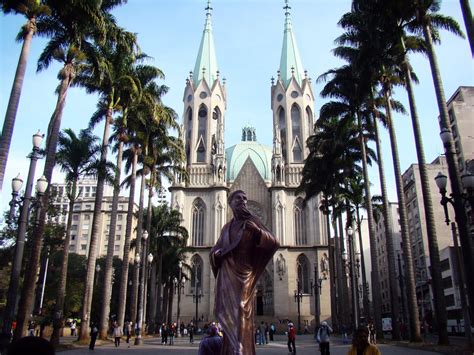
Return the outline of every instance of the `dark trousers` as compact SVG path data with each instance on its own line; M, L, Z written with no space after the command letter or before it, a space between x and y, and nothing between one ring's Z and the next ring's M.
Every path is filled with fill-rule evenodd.
M95 335L92 335L90 341L89 348L90 350L94 350L95 345L97 337L97 335L93 336Z
M120 343L121 337L115 337L115 346L118 347L120 346Z
M330 355L330 343L328 342L324 342L319 344L321 355Z
M293 340L288 339L287 345L288 345L289 352L293 354L296 354L296 349L295 342L294 338Z

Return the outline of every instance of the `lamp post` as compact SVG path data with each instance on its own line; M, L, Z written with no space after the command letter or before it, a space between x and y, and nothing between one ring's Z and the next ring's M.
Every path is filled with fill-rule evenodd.
M147 257L147 276L145 279L144 306L143 305L144 310L144 314L143 318L145 322L146 322L148 326L147 331L148 335L154 331L149 327L153 327L152 322L148 318L148 314L147 309L149 306L147 301L148 287L148 281L151 277L151 265L153 261L154 257L152 253L149 253Z
M183 290L184 292L184 282L185 280L183 276L182 278L182 261L178 261L179 273L179 277L174 279L174 283L177 291L178 300L177 298L177 322L176 322L178 338L179 337L181 336L180 331L178 331L180 324L180 308L181 294Z
M16 206L20 204L20 200L18 198L19 192L23 184L23 181L19 174L14 178L12 180L12 198L9 204L10 204L10 209L7 223L11 224L12 223L14 218L16 207Z
M146 265L147 259L145 256L141 257L140 253L137 253L135 259L138 267L141 272L139 285L138 300L138 306L136 326L136 332L135 345L139 345L142 344L142 329L143 325L144 299L144 288L146 273ZM142 234L142 239L145 246L148 237L148 233L145 229ZM146 248L141 248L143 253L146 253Z
M362 302L364 311L364 315L366 322L370 318L369 315L368 290L368 287L366 287L367 283L366 271L365 266L365 260L364 253L362 236L361 225L364 219L364 215L359 218L358 210L357 212L357 221L358 233L360 253L360 260L362 271L361 275L362 277Z
M97 287L99 275L99 273L101 269L100 265L98 264L97 263L95 269L96 273L96 277L95 282L96 287Z
M10 341L12 323L14 318L20 278L20 274L24 250L26 231L29 218L31 200L35 170L37 161L40 157L40 149L44 136L38 131L33 137L33 148L31 154L29 155L30 163L25 193L23 199L19 220L15 250L12 266L10 281L7 297L7 302L4 313L2 332L2 341ZM41 197L47 189L48 183L43 175L37 182L37 189L39 208L41 207L40 203ZM13 190L12 195L16 202L16 197L21 186L21 179L17 177L12 180L12 186Z
M197 272L195 272L195 289L193 295L193 303L195 303L195 325L196 325L195 329L196 331L199 329L198 324L199 321L198 316L198 305L200 302L202 296L201 291L201 290L199 287L199 281L197 276Z
M445 150L452 193L450 197L446 197L446 191L447 177L439 173L435 180L442 196L441 203L444 208L446 219L449 219L445 205L449 202L453 205L455 213L455 220L458 226L458 230L461 247L463 255L464 267L465 274L471 273L474 268L474 247L472 239L470 235L466 213L463 202L463 198L466 198L470 203L472 200L473 179L467 176L463 179L462 183L471 184L470 186L465 186L468 190L470 197L463 193L462 185L457 162L457 154L455 150L452 134L450 129L448 129L449 122L443 122L442 129L440 134ZM470 305L474 305L474 283L467 283L468 300ZM470 314L472 319L474 319L473 307L471 306Z
M327 279L327 275L324 273L322 278L320 274L319 275L318 266L318 261L316 261L314 269L314 283L313 285L313 280L311 280L311 287L312 293L314 289L315 305L315 324L316 328L318 328L320 324L320 315L321 311L320 302L320 297L322 289L322 282Z
M297 279L297 290L294 291L295 302L297 303L298 321L298 326L297 331L298 329L298 334L301 334L301 311L300 306L303 298L303 294L301 288L301 283L300 279Z

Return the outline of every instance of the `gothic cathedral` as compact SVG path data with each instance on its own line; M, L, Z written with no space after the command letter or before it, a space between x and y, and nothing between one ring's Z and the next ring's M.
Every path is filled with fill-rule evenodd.
M314 198L303 206L303 197L296 193L305 159L308 153L305 143L312 131L314 123L314 98L310 79L303 68L293 31L288 3L286 3L283 43L279 71L271 86L271 105L273 113L273 148L257 143L255 129L248 125L242 128L242 141L225 149L224 135L227 100L225 81L221 79L217 64L212 30L210 1L208 1L204 30L194 70L187 79L183 97L184 105L182 132L187 158L186 166L189 177L187 181L176 180L171 187L171 207L180 211L183 217L183 224L189 232L188 246L192 249L185 262L193 269L180 298L180 319L186 323L197 317L200 326L207 322L214 321L214 294L215 280L210 269L209 252L219 237L220 231L232 214L227 204L228 194L237 189L245 190L248 198L248 207L273 231L281 246L267 266L264 274L259 281L255 295L256 322L265 321L279 325L282 320L291 319L296 323L300 314L301 324L313 328L316 315L320 315L321 321L331 318L327 235L325 219L319 209L319 198ZM173 305L173 313L177 316L177 305Z

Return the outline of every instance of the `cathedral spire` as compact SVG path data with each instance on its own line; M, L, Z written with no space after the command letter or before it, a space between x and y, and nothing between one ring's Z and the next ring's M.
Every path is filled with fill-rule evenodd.
M290 12L289 0L285 0L285 5L283 9L285 10L285 24L283 42L280 64L280 71L281 79L286 87L293 76L300 85L304 76L304 71L299 52L296 42L291 21Z
M194 69L193 76L194 85L198 85L201 79L205 79L208 85L212 87L213 83L218 77L218 69L212 32L211 13L212 12L211 1L208 0L206 9L206 20L199 50Z

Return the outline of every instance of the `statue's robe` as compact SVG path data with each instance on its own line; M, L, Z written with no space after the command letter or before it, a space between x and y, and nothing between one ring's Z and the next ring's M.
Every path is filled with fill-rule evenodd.
M222 228L220 237L210 254L211 265L216 281L215 313L218 321L223 330L224 340L221 355L255 355L254 322L254 304L253 299L257 282L269 261L279 247L279 243L270 231L253 215L251 219L259 228L261 233L255 233L246 227L246 222L238 221L234 218ZM231 239L230 230L233 223L238 224L238 233ZM216 257L215 253L219 248L222 252L221 257Z

